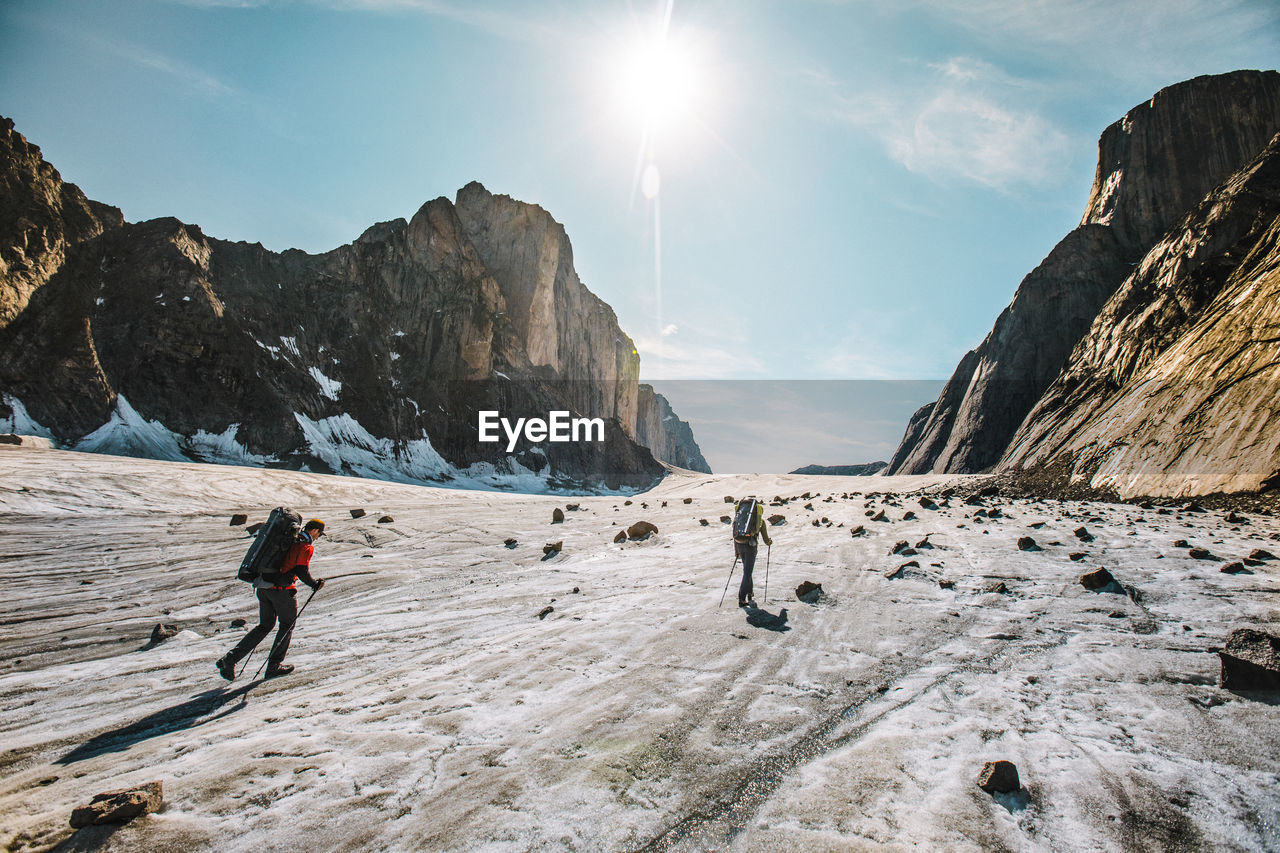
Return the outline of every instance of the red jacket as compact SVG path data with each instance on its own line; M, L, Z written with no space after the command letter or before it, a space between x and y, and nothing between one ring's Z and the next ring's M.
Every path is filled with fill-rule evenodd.
M317 583L311 576L309 572L309 563L314 551L312 540L309 534L303 533L301 539L291 547L281 565L280 572L284 582L276 585L275 589L296 589L296 579L301 578L308 586L315 588Z

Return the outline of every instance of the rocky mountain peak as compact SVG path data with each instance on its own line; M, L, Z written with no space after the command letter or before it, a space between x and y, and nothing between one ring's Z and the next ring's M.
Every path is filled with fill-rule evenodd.
M1194 79L1162 90L1105 130L1099 143L1099 160L1091 196L1080 225L1064 237L1037 268L1027 275L983 342L964 356L933 408L914 417L886 473L978 473L996 467L1025 418L1059 375L1107 302L1149 251L1214 189L1255 158L1280 129L1280 72L1243 71Z
M1106 224L1121 244L1143 253L1211 190L1260 151L1277 131L1277 118L1280 114L1280 71L1239 71L1226 74L1200 77L1166 87L1104 130L1099 141L1096 176L1081 224Z
M417 482L458 481L497 487L605 489L645 487L663 474L650 449L636 442L639 357L612 310L578 280L566 231L544 209L468 184L453 201L443 197L425 203L412 217L374 224L350 244L319 255L208 238L199 227L168 218L126 225L119 211L90 201L61 178L9 124L0 149L0 174L9 190L0 202L0 255L5 265L0 295L0 422L9 430L32 431L79 449L168 458L291 467ZM517 418L548 418L552 411L605 423L601 440L559 443L530 438L514 445L480 440L479 410Z

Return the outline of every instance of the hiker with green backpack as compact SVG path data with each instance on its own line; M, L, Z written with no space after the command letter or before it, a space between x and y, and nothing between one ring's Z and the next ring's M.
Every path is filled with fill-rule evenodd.
M762 538L767 546L773 544L764 524L764 508L762 502L752 495L736 503L732 529L736 559L741 558L743 566L743 574L738 593L738 604L740 608L756 606L753 596L753 582L752 577L758 551L757 537Z

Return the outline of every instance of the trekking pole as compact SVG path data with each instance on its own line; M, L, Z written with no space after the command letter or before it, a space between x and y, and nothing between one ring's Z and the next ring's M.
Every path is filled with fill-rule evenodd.
M738 555L735 548L735 556L733 565L726 583L724 591L718 607L722 606L724 598L727 593L728 586L732 579L734 571L736 570L736 564L738 560Z
M292 631L303 613L318 590L314 588L310 595L295 617L293 626L289 629L288 636L292 636ZM256 680L264 668L271 658L283 637L283 635L276 638L272 646L271 654L269 654L267 661L263 662L255 673L252 679Z
M771 543L767 547L766 574L765 595L764 597L766 606L768 603L768 598L767 593L768 587L769 565L771 557Z

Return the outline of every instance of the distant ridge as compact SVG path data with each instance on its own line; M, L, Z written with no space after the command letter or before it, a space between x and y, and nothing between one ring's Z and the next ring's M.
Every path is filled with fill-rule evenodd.
M873 463L833 466L810 465L788 472L792 474L809 475L856 476L870 476L876 474L886 468L888 463L883 461L871 462Z

